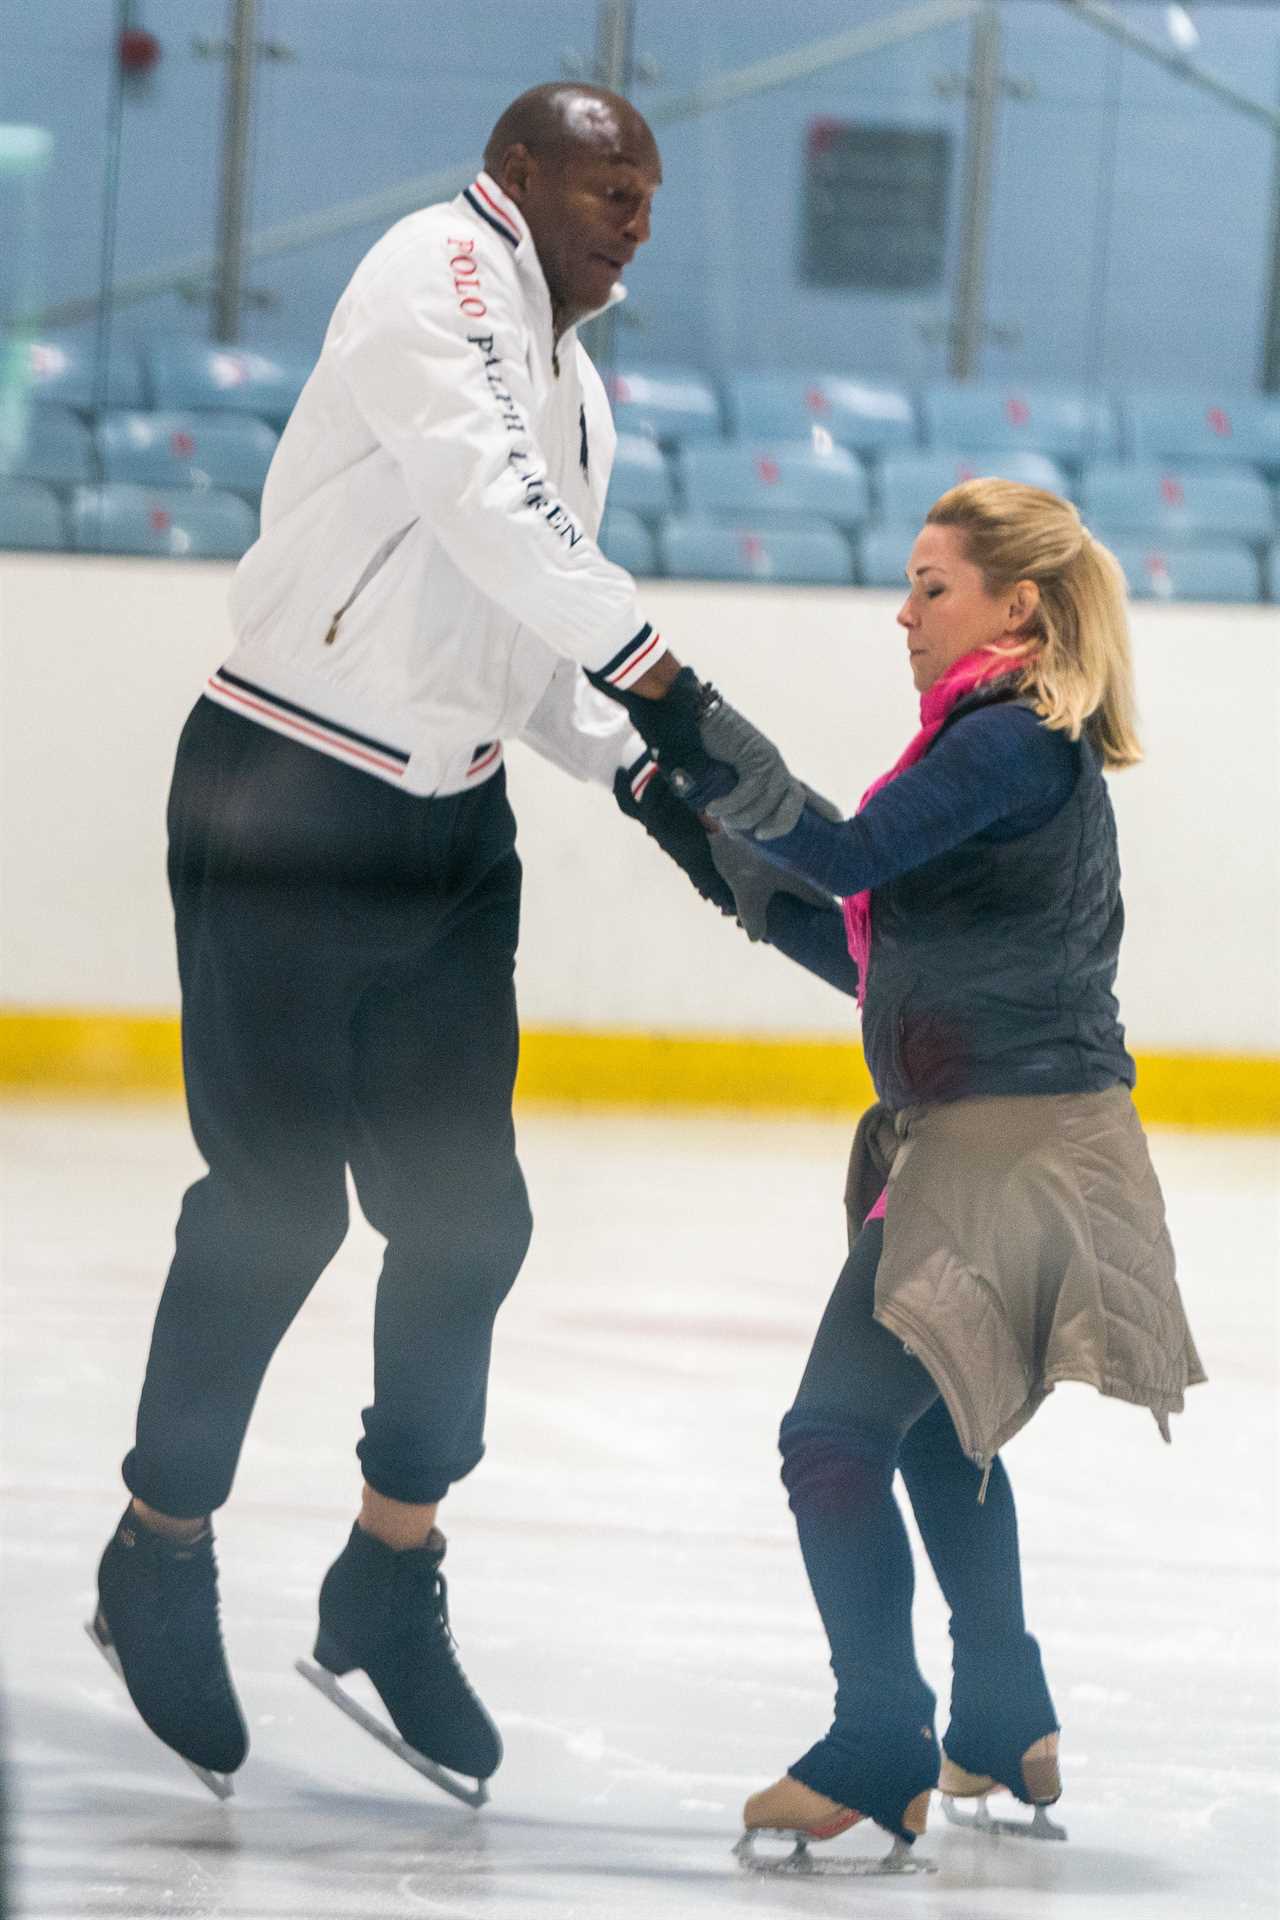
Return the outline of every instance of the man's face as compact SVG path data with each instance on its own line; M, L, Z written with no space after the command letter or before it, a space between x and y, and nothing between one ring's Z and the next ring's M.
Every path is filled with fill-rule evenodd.
M551 296L558 330L605 306L609 294L640 246L649 239L652 201L663 175L657 149L643 122L623 129L610 117L593 125L557 153L539 156L512 149L501 183L519 207L528 223Z

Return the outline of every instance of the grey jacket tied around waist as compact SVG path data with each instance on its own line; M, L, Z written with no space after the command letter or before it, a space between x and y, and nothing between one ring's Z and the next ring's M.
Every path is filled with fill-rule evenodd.
M1079 774L1071 796L1044 826L1005 842L983 833L874 889L871 899L871 943L862 1026L863 1049L878 1097L890 1110L981 1094L1051 1094L1092 1091L1135 1080L1112 992L1123 921L1114 817L1096 753L1083 738L1078 744ZM994 681L956 705L942 731L982 705L1013 698L1010 681Z
M851 1241L888 1177L884 1249L877 1275L875 1317L925 1364L948 1407L965 1453L985 1466L1061 1381L1077 1381L1151 1411L1168 1440L1168 1415L1182 1410L1185 1388L1206 1379L1184 1316L1162 1197L1128 1087L1115 1085L1093 1093L973 1098L890 1113L880 1104L863 1117L854 1145L847 1198Z

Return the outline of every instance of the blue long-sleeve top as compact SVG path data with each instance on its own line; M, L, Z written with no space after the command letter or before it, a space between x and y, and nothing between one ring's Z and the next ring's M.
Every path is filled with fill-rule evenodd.
M1062 733L1045 727L1030 708L1005 702L976 710L951 724L923 758L874 795L861 812L849 820L830 822L807 807L794 831L775 840L753 842L762 856L840 898L877 886L932 859L976 836L1006 842L1044 826L1070 797L1080 770L1077 746ZM847 954L842 916L778 893L768 907L769 942L844 992L856 992L856 967Z

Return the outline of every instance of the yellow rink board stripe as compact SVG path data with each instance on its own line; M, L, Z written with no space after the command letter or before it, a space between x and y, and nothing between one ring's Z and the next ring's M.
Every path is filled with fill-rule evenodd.
M853 1038L728 1036L533 1029L524 1032L518 1094L522 1099L586 1105L706 1107L855 1115L873 1096L861 1054ZM181 1070L178 1024L173 1015L0 1008L0 1088L7 1093L107 1096L180 1092ZM1272 1057L1190 1054L1139 1054L1138 1107L1148 1123L1228 1130L1280 1131L1280 1061Z

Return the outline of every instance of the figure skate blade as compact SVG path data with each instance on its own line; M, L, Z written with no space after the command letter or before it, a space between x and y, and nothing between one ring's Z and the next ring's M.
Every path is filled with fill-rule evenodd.
M221 1802L234 1797L234 1786L230 1777L200 1766L170 1748L195 1777ZM113 1642L101 1636L95 1618L85 1623L85 1630L92 1643L120 1680L124 1682L123 1668Z
M1045 1805L1036 1805L1032 1819L993 1818L987 1808L987 1794L976 1796L977 1804L972 1812L961 1809L953 1797L943 1794L941 1800L945 1818L951 1825L990 1834L1043 1841L1065 1841L1068 1837L1066 1829L1050 1820Z
M406 1764L452 1797L473 1808L480 1808L489 1801L487 1783L478 1780L473 1788L448 1770L420 1753L348 1694L331 1673L314 1662L298 1659L294 1669L343 1713Z
M762 1874L803 1876L900 1877L937 1872L933 1864L916 1856L912 1847L896 1835L889 1853L879 1859L865 1859L846 1854L816 1855L809 1851L813 1836L800 1830L779 1828L747 1829L732 1850L742 1870ZM756 1851L757 1841L791 1843L791 1853L762 1854Z

